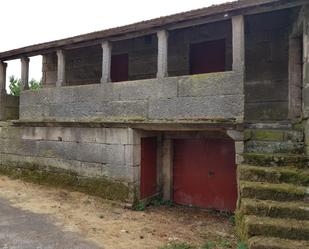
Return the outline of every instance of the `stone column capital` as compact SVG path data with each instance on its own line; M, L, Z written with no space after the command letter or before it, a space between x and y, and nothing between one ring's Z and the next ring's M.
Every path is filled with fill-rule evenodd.
M0 61L0 65L3 67L7 68L7 63L3 61Z
M103 41L101 44L102 49L108 48L111 49L112 47L112 43L109 41Z
M157 37L168 37L169 35L169 34L168 30L160 30L158 31L157 32Z
M28 57L22 57L21 60L23 62L29 63L30 62L30 58Z

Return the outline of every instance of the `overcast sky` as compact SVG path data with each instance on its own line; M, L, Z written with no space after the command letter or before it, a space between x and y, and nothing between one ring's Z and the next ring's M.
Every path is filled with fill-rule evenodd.
M108 1L98 0L31 0L3 0L1 3L1 32L0 51L4 51L34 44L58 39L118 26L129 24L135 22L199 8L222 3L229 0L132 0L112 0ZM41 56L30 57L30 78L41 79ZM20 62L16 60L8 62L8 67L7 76L14 75L20 78Z

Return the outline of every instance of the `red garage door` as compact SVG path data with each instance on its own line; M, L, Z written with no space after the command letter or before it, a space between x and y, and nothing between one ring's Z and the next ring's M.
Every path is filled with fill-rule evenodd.
M175 203L216 209L222 211L228 211L232 212L236 209L237 193L236 171L234 141L222 139L174 139L174 160L173 183L173 198Z
M153 196L156 193L157 189L156 190L157 184L157 141L156 137L149 137L147 138L142 138L141 141L141 165L140 188L140 195L141 199L142 199Z

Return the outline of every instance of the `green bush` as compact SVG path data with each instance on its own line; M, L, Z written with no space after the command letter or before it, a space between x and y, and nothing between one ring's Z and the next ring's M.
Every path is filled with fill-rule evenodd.
M42 85L42 81L38 81L34 79L31 79L29 82L29 89L32 90L36 90L40 89Z
M9 84L10 91L10 94L14 96L20 96L21 86L21 80L16 78L13 75L9 77L10 86Z
M9 86L10 90L10 94L14 96L20 96L21 88L21 79L19 79L12 75L12 76L9 77L9 82L10 82ZM40 81L34 80L36 79L31 79L29 82L29 89L32 90L37 90L41 88L42 84L42 82Z

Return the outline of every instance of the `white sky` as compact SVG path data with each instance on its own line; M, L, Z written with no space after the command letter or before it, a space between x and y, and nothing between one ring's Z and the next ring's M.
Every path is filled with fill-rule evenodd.
M4 51L34 44L58 39L118 26L129 24L135 22L175 13L227 2L229 0L112 0L108 1L100 0L26 0L3 0L1 3L1 32L0 51ZM30 57L30 74L29 79L34 78L38 80L41 78L41 56ZM8 61L7 76L14 75L20 78L20 60Z

